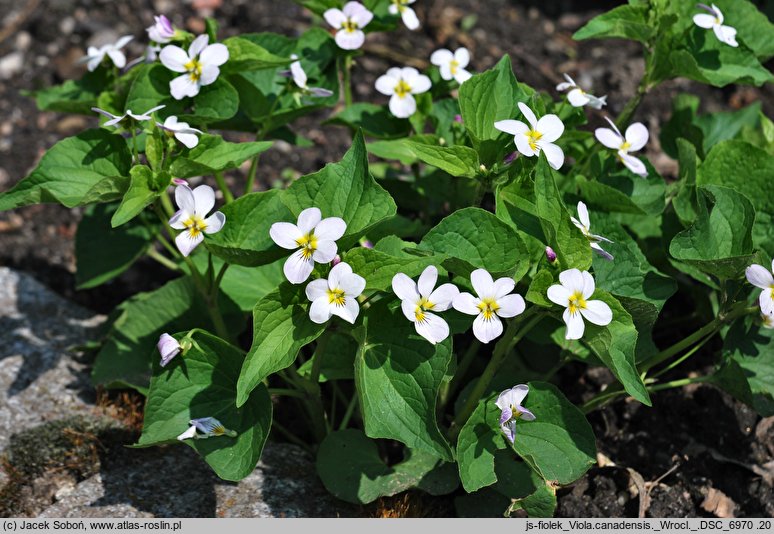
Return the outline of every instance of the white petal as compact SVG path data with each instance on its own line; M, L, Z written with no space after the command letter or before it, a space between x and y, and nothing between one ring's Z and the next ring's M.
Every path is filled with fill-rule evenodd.
M207 185L201 185L192 190L195 208L194 212L201 217L205 217L212 209L215 203L215 194L213 188Z
M425 313L423 322L415 322L415 328L418 334L433 344L441 342L449 336L449 327L445 320L432 313Z
M87 63L87 68L91 73L98 68L104 58L104 54L100 54L90 58Z
M479 314L475 319L473 323L473 332L477 339L485 344L500 336L503 331L503 326L501 320L495 316L492 317L488 320L484 319L483 315Z
M226 220L225 216L222 212L218 211L209 217L204 220L205 226L204 233L209 234L207 235L216 233L222 229L225 224Z
M452 74L451 65L449 64L444 64L439 67L439 71L442 79L446 80L450 80L454 78L454 75Z
M519 134L514 137L514 141L517 149L523 155L528 157L532 157L539 153L535 149L534 151L527 136L523 134Z
M484 269L477 269L472 272L470 277L471 283L478 296L482 299L485 298L490 298L494 296L494 282L489 272Z
M713 27L713 31L718 38L722 42L733 47L738 47L738 43L736 39L737 30L730 26L723 25Z
M508 277L503 277L494 281L493 288L493 298L498 299L512 292L515 286L515 282L512 278Z
M278 222L272 224L269 231L271 239L282 248L294 250L300 247L297 241L303 237L303 232L294 224L286 222Z
M220 73L219 68L213 65L204 65L202 69L201 77L199 79L199 85L204 86L209 85L215 82L218 77Z
M607 104L606 101L607 96L597 97L593 95L587 94L589 98L589 106L595 109L600 109Z
M123 52L116 50L108 50L107 54L116 67L120 69L126 65L126 58Z
M708 29L712 28L715 24L715 17L711 15L707 14L696 14L693 18L694 23L698 26L703 28Z
M327 299L328 283L327 279L320 278L312 281L308 283L305 289L305 293L307 297L310 301L314 301L325 296Z
M328 217L317 223L314 230L314 235L320 240L328 240L335 241L339 239L344 235L347 226L344 220L338 217Z
M195 38L190 46L188 50L188 54L190 58L195 58L201 54L203 50L207 47L209 40L208 34L204 34Z
M596 139L606 147L617 150L622 144L624 140L611 129L607 128L597 128L595 131L595 135Z
M425 75L419 75L411 80L410 84L411 86L411 94L420 94L430 90L432 84L430 78Z
M118 49L122 48L132 41L134 37L131 35L125 35L120 38L113 44L113 48Z
M331 318L333 306L329 302L327 294L314 300L309 309L309 314L310 318L314 323L323 324Z
M352 273L342 277L339 283L339 288L342 289L347 297L355 298L361 295L366 285L366 281L362 276Z
M520 135L525 133L529 130L529 126L523 122L515 120L502 120L494 123L494 127L498 130L515 136Z
M353 274L352 268L349 264L345 262L341 262L333 267L329 273L328 284L331 289L341 288L342 280L347 277Z
M369 24L373 17L373 13L367 9L364 5L356 1L351 1L344 5L343 9L343 13L350 18L361 28L362 28Z
M303 256L302 251L298 250L289 256L284 264L283 271L287 279L293 284L299 284L306 281L314 268L314 263L311 258L307 260Z
M399 118L407 118L414 114L416 110L416 104L415 100L411 94L406 95L402 98L395 94L390 98L389 105L389 109L393 115Z
M313 253L312 257L315 262L323 264L331 262L337 254L337 246L335 242L330 240L318 240L317 244L317 248Z
M577 207L578 216L581 223L587 230L590 229L590 220L588 212L587 207L582 201L579 201Z
M404 23L409 30L417 30L420 26L420 22L414 10L408 7L404 7L401 13L401 17Z
M528 394L529 390L528 386L524 384L520 384L513 387L509 392L507 399L509 402L509 406L520 406Z
M462 68L458 68L456 73L454 76L455 80L461 85L472 77L472 74L468 71Z
M392 280L392 290L401 301L409 301L415 304L419 299L419 294L416 285L412 279L403 273L397 273Z
M347 16L340 9L334 8L326 10L323 14L324 18L328 24L337 30L341 28L343 24L347 21Z
M194 426L190 426L186 431L180 434L177 438L177 439L181 441L194 438L196 435L196 427Z
M401 300L401 309L404 315L410 322L414 323L416 320L416 314L415 314L417 302L416 300Z
M774 277L771 272L761 265L754 264L746 268L745 274L749 283L759 288L766 289L770 289L774 284Z
M199 92L199 85L194 81L191 78L187 73L173 79L170 83L170 93L176 100L180 100L188 96L192 97L197 95Z
M168 224L174 229L181 230L186 228L183 222L190 218L191 213L181 209L176 212L169 220Z
M586 302L586 308L581 308L580 312L585 319L598 326L607 326L612 320L612 312L609 306L605 302L598 300L591 300Z
M430 62L435 65L440 67L445 65L448 66L454 58L454 54L448 49L443 48L433 52L430 58Z
M336 44L341 48L347 50L353 50L358 49L363 45L365 38L365 34L360 30L355 30L351 32L344 30L340 30L336 33L335 40Z
M433 310L436 311L447 311L452 305L454 300L459 293L459 289L451 283L446 283L438 287L430 294L429 299L434 305Z
M195 198L192 190L186 185L180 185L175 188L175 200L178 207L183 211L191 214L195 213Z
M207 46L201 53L200 58L201 63L206 66L213 66L217 67L227 62L229 58L229 53L228 49L225 45L218 43Z
M585 324L582 317L579 313L571 314L568 308L563 312L563 319L567 326L565 339L571 340L580 339L583 335L585 328Z
M572 106L577 107L581 107L589 103L590 99L588 95L579 88L575 88L570 91L567 96L569 102Z
M176 132L174 135L175 138L188 148L191 149L197 146L199 140L198 135L194 133Z
M630 146L628 149L629 152L636 152L643 148L648 141L649 135L647 128L641 123L637 122L630 125L625 132L625 140Z
M768 290L763 290L759 297L759 304L761 308L762 313L766 315L774 314L774 289L770 289Z
M480 311L477 306L480 300L469 293L465 292L461 292L453 299L453 306L456 310L469 315L478 315Z
M198 233L195 238L190 237L190 233L187 231L183 231L174 239L177 247L183 256L186 257L203 241L204 237L202 233Z
M296 54L292 54L290 59L296 59L290 65L290 69L294 82L298 87L302 88L306 88L308 79L306 74L299 60L297 60L298 56Z
M391 3L388 8L388 12L393 15L397 15L399 11L398 12L398 7L396 4L392 3Z
M187 72L187 69L184 65L190 61L188 54L180 47L173 45L168 45L163 48L159 55L159 59L165 67L175 72L181 72L179 73Z
M618 154L625 166L632 172L642 177L646 177L648 173L646 167L642 161L636 157L623 152L619 150Z
M513 317L524 312L526 305L523 296L516 294L510 294L498 299L497 302L500 307L496 312L498 316L505 318Z
M520 110L531 126L534 129L537 123L537 119L533 112L526 104L519 101L518 106Z
M351 324L354 324L359 314L359 303L354 299L346 296L344 306L331 306L329 311L333 314L338 316Z
M564 130L564 125L557 115L553 114L549 114L540 118L537 123L535 129L542 134L541 142L547 143L551 143L558 139L562 134Z
M583 286L581 291L584 299L590 298L593 294L595 290L595 283L593 278L591 274L587 271L582 271L581 274L583 281Z
M307 234L319 224L321 220L321 211L315 207L304 209L298 216L297 225L299 229L303 234Z
M385 74L377 78L375 85L376 90L382 94L389 96L393 95L396 87L400 80L397 78L389 74Z
M549 164L553 169L557 170L561 168L564 162L564 154L562 149L558 145L551 143L543 143L541 139L539 146L547 158Z
M425 268L418 279L417 288L420 295L427 298L432 293L438 278L438 272L436 267L431 265Z
M556 304L563 307L567 307L569 302L569 298L572 293L569 289L560 284L556 284L549 287L547 291L547 298Z
M465 68L469 63L470 59L470 55L468 49L464 47L459 47L461 48L456 49L454 53L454 59L458 64L458 68Z
M594 252L598 254L601 257L610 261L614 260L613 255L606 251L597 243L592 242L590 245Z
M584 278L580 270L574 268L563 271L559 275L560 283L571 292L582 292L584 287Z

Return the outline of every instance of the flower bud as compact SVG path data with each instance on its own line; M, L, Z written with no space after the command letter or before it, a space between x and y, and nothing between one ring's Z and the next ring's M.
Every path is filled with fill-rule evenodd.
M337 254L336 254L331 262L331 266L333 267L340 263L341 261L341 257Z
M375 248L374 247L373 243L368 240L369 239L361 238L360 243L361 247L371 249Z
M517 159L518 155L518 151L514 151L508 155L504 158L503 162L506 166L510 164Z
M454 116L454 122L461 124L463 123L462 115L458 114Z
M188 184L186 180L178 178L173 178L172 181L173 184L178 185L186 185Z
M546 246L545 250L545 254L547 259L549 263L553 263L557 260L557 256L555 252L550 246Z
M165 367L175 356L181 352L182 348L176 339L167 333L163 333L158 340L157 347L161 357L161 361L160 363L161 367Z

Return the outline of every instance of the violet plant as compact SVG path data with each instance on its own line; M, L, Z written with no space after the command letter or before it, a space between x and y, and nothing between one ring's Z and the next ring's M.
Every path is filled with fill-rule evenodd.
M238 481L254 470L270 431L315 453L320 479L336 497L361 504L414 487L433 494L474 494L499 514L551 515L559 488L580 478L595 461L595 439L585 414L625 397L648 405L657 391L705 381L724 389L764 415L774 415L774 276L768 267L774 254L774 125L756 105L731 113L697 114L698 100L687 94L676 99L674 118L661 127L661 146L679 162L679 177L667 182L642 154L650 136L645 125L630 121L645 94L663 81L680 76L715 86L770 83L772 75L762 64L774 56L774 27L748 0L721 0L710 6L664 0L635 0L592 19L574 38L624 38L642 42L647 67L637 93L607 128L588 129L587 113L609 113L606 98L587 93L572 80L541 92L517 80L508 57L475 75L475 56L464 48L436 50L426 72L396 64L377 80L369 100L353 103L350 77L371 31L410 31L422 25L413 0L303 0L321 23L297 37L255 32L218 41L216 23L208 21L207 34L195 36L176 28L163 14L149 27L147 55L127 63L124 47L132 37L87 53L85 76L33 94L40 109L105 116L102 125L54 144L30 175L0 197L0 211L43 202L87 207L76 236L77 280L81 289L105 285L146 255L177 275L160 289L130 298L117 308L92 368L96 385L134 388L147 396L140 446L182 443L195 449L221 478ZM292 131L293 120L326 109L332 114L326 123L351 129L352 145L342 159L283 187L256 191L260 155L278 138L300 146L310 142ZM618 381L575 406L553 382L568 362L608 367ZM677 294L694 308L685 311L696 331L665 344L663 306ZM713 345L715 367L709 373L669 380L694 354ZM380 454L381 438L401 444L404 460L388 466ZM281 401L297 408L292 423L273 416L272 404ZM218 132L246 132L254 141L228 142ZM458 497L460 513L473 501ZM224 174L238 179L230 188Z

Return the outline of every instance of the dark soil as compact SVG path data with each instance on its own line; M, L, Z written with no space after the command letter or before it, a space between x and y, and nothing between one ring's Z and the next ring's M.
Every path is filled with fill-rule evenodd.
M599 441L600 465L574 485L560 490L558 516L637 516L640 504L628 467L640 474L651 494L647 515L657 517L713 516L701 506L710 490L719 490L730 499L738 516L774 516L774 494L759 470L774 459L774 425L771 419L762 420L746 407L710 387L702 387L657 393L652 408L623 401L589 415ZM223 35L269 30L295 36L313 22L310 14L290 1L248 0L173 2L169 0L83 0L29 1L0 0L0 58L21 53L23 68L6 76L0 71L0 192L10 188L32 170L45 150L61 138L96 125L97 119L37 111L33 101L19 92L48 86L82 74L74 63L88 45L111 41L127 33L137 37L128 48L131 58L139 54L154 12L166 12L176 24L201 34L207 4L223 4L214 11ZM416 5L424 25L419 32L369 36L365 54L358 59L354 76L356 101L386 101L373 90L374 79L389 67L405 62L423 66L432 51L440 46L466 46L471 50L473 70L485 70L507 52L511 55L517 79L550 93L565 71L598 94L609 94L607 112L615 116L634 92L644 67L639 46L629 42L574 42L570 35L588 20L619 2L472 0L422 0ZM161 286L168 278L156 264L145 260L111 282L92 291L75 290L73 240L81 212L47 204L0 214L0 264L26 271L61 294L98 312L107 312L130 295ZM683 91L701 96L702 112L735 109L760 99L769 117L774 111L774 88L730 87L720 90L683 80L667 82L647 96L634 117L647 125L652 133L647 154L658 170L667 177L676 175L676 164L659 150L658 129L669 118L672 98ZM317 170L328 162L338 160L348 147L349 133L341 128L320 125L324 115L299 120L293 127L316 145L303 149L280 142L262 157L259 172L260 187ZM453 512L450 506L409 496L385 501L368 510L368 515L445 515ZM579 380L577 371L565 390L574 402L611 378L593 369ZM244 168L228 177L232 185L242 184ZM592 127L602 122L603 112L590 113ZM463 33L459 28L463 23L473 28Z

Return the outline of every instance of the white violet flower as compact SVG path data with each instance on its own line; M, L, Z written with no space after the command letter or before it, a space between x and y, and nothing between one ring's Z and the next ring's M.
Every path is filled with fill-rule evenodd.
M305 291L307 297L312 303L309 310L310 319L317 324L322 324L335 315L352 324L356 321L359 313L359 306L357 298L365 288L366 282L364 278L353 273L351 266L344 261L334 266L330 271L327 279L315 279L307 285Z
M693 20L696 25L705 29L712 29L718 40L732 47L738 47L738 43L736 39L737 30L731 26L723 25L724 17L720 9L713 3L711 7L704 4L699 4L696 6L707 11L711 14L698 14L694 15Z
M157 348L161 357L161 361L160 363L161 367L165 367L175 356L181 352L182 348L178 341L173 337L167 333L162 333L157 344Z
M522 296L517 294L511 294L515 286L514 280L509 277L504 277L494 281L489 273L484 269L476 269L471 274L470 280L477 295L476 297L466 292L461 292L454 298L453 307L460 312L471 315L476 315L473 325L473 334L483 343L487 343L501 335L503 331L503 326L500 318L510 318L521 314L525 309L525 302Z
M175 45L168 45L162 49L159 58L162 64L170 70L184 74L173 79L170 83L170 91L173 98L180 100L187 96L192 97L198 94L202 86L210 85L215 82L220 72L219 67L228 61L229 55L227 47L219 42L208 46L209 39L208 35L201 35L192 42L187 52Z
M296 54L293 54L289 57L294 60L290 65L290 70L294 83L305 93L317 97L328 97L332 95L333 91L327 89L314 87L312 88L308 87L307 83L308 79L306 74Z
M429 77L419 73L416 68L410 67L399 68L395 67L390 69L376 80L375 87L381 93L390 97L389 108L392 114L399 118L408 118L416 112L416 102L413 95L426 92L432 87Z
M612 320L612 311L606 303L600 300L588 300L593 294L595 290L595 283L590 273L576 269L563 270L559 275L560 284L551 285L547 291L547 297L553 302L566 308L563 314L563 319L567 326L565 338L569 340L580 339L583 335L585 328L584 318L597 326L607 326Z
M362 30L373 18L373 13L367 9L361 2L351 1L345 4L342 9L334 8L328 9L323 13L323 17L329 25L338 30L335 36L335 41L338 46L345 50L352 50L359 49L363 44L366 36Z
M566 81L557 85L556 90L559 91L565 91L570 90L567 94L567 98L571 105L575 107L582 107L587 105L595 109L600 109L607 104L606 101L607 96L598 97L586 92L578 86L574 80L568 74L563 74Z
M403 22L409 30L417 30L420 26L420 22L413 8L408 6L417 0L391 0L391 4L389 7L389 13L393 15L400 15Z
M599 244L601 242L612 243L612 241L600 235L592 234L590 232L590 219L586 205L581 201L577 204L577 209L579 220L571 216L571 221L584 235L588 239L593 250L602 257L608 260L613 260L614 258L611 254L605 251Z
M774 315L774 261L772 261L772 270L770 271L763 266L756 264L747 267L745 274L749 283L763 290L759 297L759 304L763 315Z
M131 110L127 110L125 114L118 116L96 107L92 107L91 110L109 118L110 119L103 124L105 126L111 126L116 125L128 117L138 122L148 121L152 119L152 113L165 107L165 105L160 105L140 114L134 114Z
M178 121L177 116L168 116L163 124L156 121L157 126L173 135L175 138L188 148L191 149L197 146L199 141L198 136L204 132L200 130L190 127L188 123Z
M286 261L283 268L286 277L292 284L299 284L307 280L314 267L314 263L330 263L337 254L337 246L335 241L341 238L346 230L346 224L344 220L338 217L330 217L322 219L321 211L315 207L304 209L300 214L296 224L285 222L279 222L272 224L269 234L272 240L283 249L296 250Z
M176 37L177 32L171 22L164 14L154 17L155 22L153 26L148 27L146 30L151 41L162 44L166 44Z
M629 170L642 177L647 177L647 170L643 162L634 156L629 153L641 150L647 143L649 136L648 130L643 124L638 122L629 125L624 136L612 121L607 117L605 117L612 128L596 128L594 137L606 147L616 150L619 158Z
M392 288L394 292L401 300L401 307L404 314L409 321L414 323L417 333L433 344L441 342L449 336L449 327L447 322L433 312L440 312L445 311L452 307L453 300L459 293L458 288L450 283L441 284L436 290L435 286L438 276L437 267L429 266L424 269L416 283L404 273L397 273L392 280Z
M530 108L522 102L517 105L529 123L529 125L517 120L504 120L494 123L495 128L503 132L514 135L514 141L519 152L528 157L536 156L543 151L551 167L558 170L564 164L564 154L561 148L554 143L562 134L565 126L556 114L549 114L542 117L538 120Z
M516 431L516 420L521 419L528 421L534 421L536 418L532 412L521 405L529 391L529 387L525 384L520 384L510 389L501 392L496 402L497 407L501 410L500 426L508 441L514 444Z
M430 58L431 63L439 67L441 77L445 80L455 79L460 85L469 79L473 75L465 69L471 59L467 48L462 47L452 52L445 48L434 51Z
M176 438L179 440L192 439L206 439L212 437L226 436L231 437L237 437L237 432L226 429L224 425L218 420L212 417L204 417L206 418L193 419L189 421L191 427Z
M120 38L116 43L108 44L98 48L93 46L88 47L86 55L79 60L80 63L86 63L88 71L94 71L102 62L107 55L115 66L121 70L126 64L126 57L121 49L129 43L134 38L130 34Z
M226 221L225 215L219 210L207 218L207 214L213 209L215 202L215 192L209 185L201 185L192 190L188 185L178 185L175 189L175 198L179 211L175 213L169 221L171 227L178 230L184 230L175 238L176 246L186 258L204 239L204 234L214 234L222 229Z

